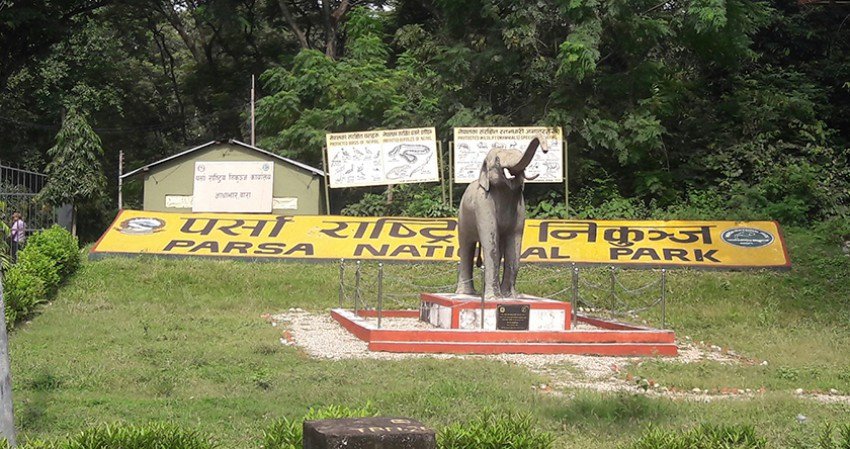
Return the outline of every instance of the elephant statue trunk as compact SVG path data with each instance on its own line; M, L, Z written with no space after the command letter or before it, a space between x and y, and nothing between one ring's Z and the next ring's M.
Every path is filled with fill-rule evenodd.
M514 165L507 169L512 175L516 176L525 175L524 171L528 166L536 153L538 146L542 147L544 153L548 152L548 147L545 142L545 140L535 137L530 144L527 150L523 154L520 160ZM527 175L525 179L529 179ZM535 178L539 175L534 175Z
M522 193L525 181L534 179L537 175L527 176L525 172L539 147L545 153L549 150L543 138L534 137L524 152L514 149L494 148L489 151L483 162L478 180L469 184L461 200L458 221L458 250L460 259L456 294L475 294L472 272L477 247L483 262L485 275L483 292L485 299L517 296L516 281L526 212ZM501 283L499 279L500 268L503 264Z

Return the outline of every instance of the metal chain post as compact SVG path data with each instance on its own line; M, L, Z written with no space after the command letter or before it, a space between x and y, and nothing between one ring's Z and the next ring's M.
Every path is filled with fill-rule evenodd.
M611 310L615 312L617 308L616 287L616 275L615 270L617 269L613 266L611 266L610 269L611 303Z
M482 266L480 270L481 274L481 308L480 327L483 331L484 327L485 303L486 280L485 275L485 271Z
M577 319L577 313L579 301L579 288L578 284L579 280L579 268L573 264L572 275L572 298L573 302L572 307L572 315L571 326L573 329L576 325Z
M339 291L338 293L339 297L338 299L339 303L339 307L342 308L344 304L344 269L345 259L340 259L339 272Z
M355 280L355 287L354 308L354 312L356 316L360 306L360 295L361 273L361 262L359 259L356 263Z
M661 313L662 329L666 329L666 269L662 267L661 274Z
M378 263L378 280L377 291L378 289L377 304L378 309L377 312L377 328L380 329L382 320L383 298L383 263Z

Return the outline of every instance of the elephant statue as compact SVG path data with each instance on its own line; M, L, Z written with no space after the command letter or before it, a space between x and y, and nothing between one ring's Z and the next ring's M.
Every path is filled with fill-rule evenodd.
M482 165L479 179L469 184L460 202L458 218L458 253L460 258L456 294L475 294L473 282L473 266L476 256L476 246L480 250L479 259L484 268L484 282L483 293L485 300L517 296L516 283L524 225L526 215L523 191L525 181L534 179L539 175L527 176L525 171L540 146L544 153L548 151L545 139L536 136L524 152L517 149L494 148L489 151ZM501 263L504 265L501 282L498 281Z

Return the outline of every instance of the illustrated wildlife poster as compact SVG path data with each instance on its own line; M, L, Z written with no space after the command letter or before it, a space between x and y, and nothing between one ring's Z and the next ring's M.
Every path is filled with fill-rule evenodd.
M366 186L439 181L438 160L435 128L415 128L411 129L386 130L343 133L330 133L326 135L329 182L331 188Z
M545 153L539 149L526 170L526 175L538 177L526 182L545 183L559 183L564 181L564 160L562 131L560 127L553 128L541 127L479 127L475 128L454 128L454 183L468 183L478 179L482 164L488 152L493 148L513 148L524 151L535 136L539 135L545 137L549 152Z

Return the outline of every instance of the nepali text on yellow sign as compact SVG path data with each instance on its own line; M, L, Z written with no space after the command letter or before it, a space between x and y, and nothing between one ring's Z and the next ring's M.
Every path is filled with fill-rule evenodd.
M92 249L92 256L111 254L145 254L272 259L332 260L353 259L399 261L457 261L457 222L454 218L357 217L329 216L285 216L254 214L172 213L124 210ZM717 268L788 268L790 263L778 225L774 222L685 221L527 220L523 240L522 260L526 262Z

